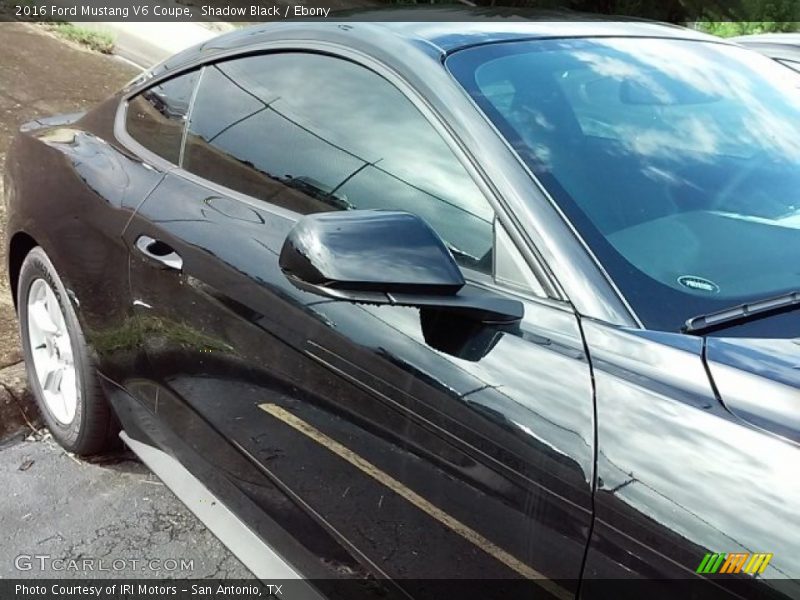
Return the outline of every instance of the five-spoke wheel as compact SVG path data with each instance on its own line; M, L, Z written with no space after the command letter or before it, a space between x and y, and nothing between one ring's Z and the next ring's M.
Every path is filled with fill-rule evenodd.
M28 291L28 334L30 346L32 350L33 366L47 406L55 418L65 425L71 423L75 416L78 397L78 392L71 340L65 319L52 288L43 278L34 280Z
M31 389L37 401L43 417L55 439L68 450L80 454L92 454L103 450L115 439L116 423L104 396L81 328L63 282L48 256L41 247L34 247L22 263L18 279L17 294L21 337Z

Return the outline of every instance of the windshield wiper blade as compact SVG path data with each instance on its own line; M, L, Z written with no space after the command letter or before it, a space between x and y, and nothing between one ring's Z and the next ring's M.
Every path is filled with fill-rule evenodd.
M760 318L795 309L800 307L800 290L765 299L746 303L716 312L701 315L688 319L682 329L683 332L692 334L699 333L704 333L756 320Z

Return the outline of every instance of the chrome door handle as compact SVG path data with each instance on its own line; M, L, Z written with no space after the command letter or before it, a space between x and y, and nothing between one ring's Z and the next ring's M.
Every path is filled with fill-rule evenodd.
M172 247L165 243L145 235L140 235L135 242L136 249L150 259L159 263L168 268L180 271L183 265L182 258Z

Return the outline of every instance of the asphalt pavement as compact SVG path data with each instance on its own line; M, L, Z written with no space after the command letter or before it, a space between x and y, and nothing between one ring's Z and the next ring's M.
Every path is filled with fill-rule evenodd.
M46 433L43 440L15 442L0 450L0 530L4 531L0 549L0 578L108 578L252 578L251 574L171 493L163 484L129 453L102 457L92 462L82 461L65 453Z
M162 577L193 578L210 577L245 578L252 576L154 476L129 453L107 456L91 462L82 461L64 452L45 431L36 432L35 414L22 419L32 421L26 432L0 442L0 503L0 578L25 577ZM22 123L35 117L85 109L113 93L136 73L136 69L118 59L95 54L59 40L32 24L0 23L0 170L3 166L10 138ZM13 307L5 273L5 256L0 269L0 418L5 418L24 392L24 375ZM5 249L3 208L0 203L0 242Z

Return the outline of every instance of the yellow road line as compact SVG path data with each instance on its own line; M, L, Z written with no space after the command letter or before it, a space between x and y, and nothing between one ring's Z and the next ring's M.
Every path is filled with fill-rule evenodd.
M412 504L491 556L526 578L533 580L541 587L557 597L566 600L575 596L551 580L546 579L543 575L493 543L471 528L428 501L348 448L324 434L308 423L286 410L274 404L266 403L258 407L317 442L396 493Z

